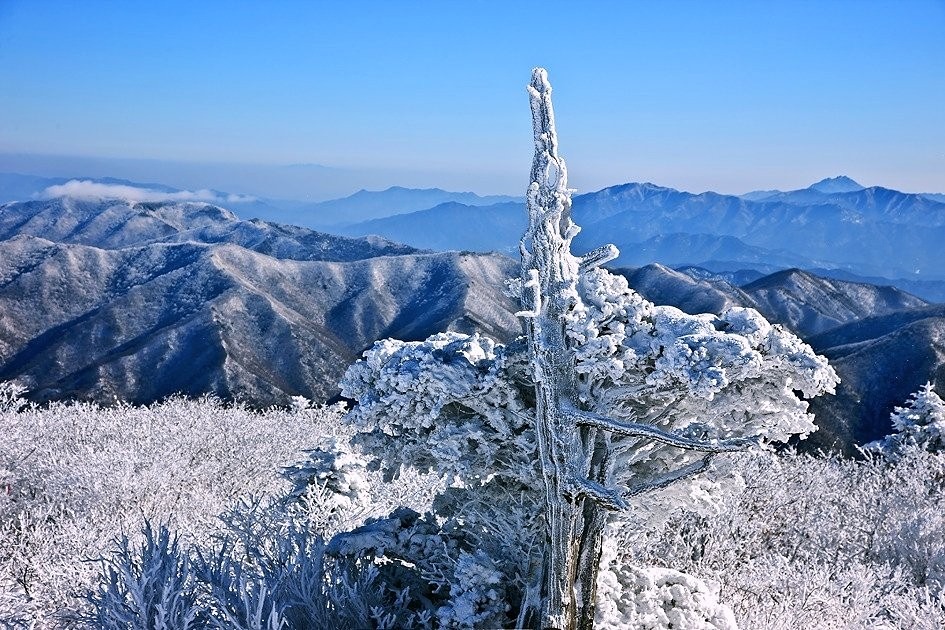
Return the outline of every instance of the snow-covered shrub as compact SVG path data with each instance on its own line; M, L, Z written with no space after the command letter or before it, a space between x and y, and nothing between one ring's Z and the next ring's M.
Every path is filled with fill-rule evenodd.
M945 451L945 401L935 392L931 383L927 382L920 390L912 394L904 407L895 407L890 417L895 432L882 440L868 444L865 449L875 451L893 459L903 456L908 450L921 449L932 451Z
M945 628L945 509L945 455L916 451L894 463L878 456L860 461L799 455L789 451L782 454L759 453L734 457L733 468L743 479L742 489L726 494L717 512L697 517L679 510L659 527L634 530L625 528L617 531L617 562L633 566L669 566L720 586L719 599L732 607L740 628L782 630L797 628Z
M140 629L213 628L221 630L275 630L316 628L421 627L430 625L430 613L409 609L411 600L392 591L377 565L349 562L346 557L328 554L324 539L302 522L275 529L253 527L251 532L238 529L248 521L244 520L234 528L220 532L219 539L205 548L193 547L184 550L163 527L156 536L145 526L146 542L138 549L131 550L124 539L116 553L107 558L97 586L87 597L91 605L88 612L71 618L92 628L127 628Z
M633 628L643 630L661 630L671 628L699 630L736 630L737 626L732 609L718 601L718 584L710 585L696 577L671 569L659 567L636 567L621 558L616 543L616 538L612 536L605 541L598 580L598 597L594 627L604 629Z
M311 525L325 535L355 526L371 511L370 498L370 484L365 467L364 457L353 449L347 439L329 438L320 441L318 447L307 451L307 459L290 465L283 470L283 475L293 484L285 499L296 502L312 516ZM313 522L315 518L322 519L320 523Z
M303 396L298 395L296 396L291 396L289 409L297 414L313 408L316 407L313 401Z
M59 611L82 605L77 596L96 580L97 564L83 561L100 557L113 547L113 539L127 533L133 549L142 544L141 520L165 524L185 541L208 541L224 527L217 515L232 510L243 497L255 497L261 502L281 500L290 483L279 474L280 468L305 459L304 449L324 437L343 436L346 430L338 409L310 409L294 413L274 409L261 414L238 405L224 405L212 399L190 400L176 398L147 407L118 406L103 408L87 404L54 404L42 408L17 404L0 412L0 626L14 626L14 620L26 618L38 628L55 626L54 615ZM401 489L402 495L379 501L381 510L411 496Z
M14 382L4 381L0 383L0 412L18 411L27 404L23 396L27 391L24 387Z
M234 626L234 620L246 618L246 611L264 610L288 628L422 627L428 623L429 614L412 606L412 602L397 593L381 575L383 568L370 563L353 562L343 555L330 553L325 541L303 521L294 521L274 529L254 530L249 538L235 527L223 536L223 545L202 557L200 573L203 588L209 592L207 614L209 618L222 620L220 627L256 627L245 622ZM242 539L241 553L233 554L228 546L233 535ZM257 600L250 605L241 603L246 592L258 593Z
M432 515L423 515L403 507L385 518L371 520L361 527L335 537L330 543L329 554L361 564L367 563L378 567L381 588L437 623L441 627L507 627L511 606L517 599L515 592L522 584L507 581L509 566L522 560L515 557L516 548L479 547L480 537L475 534L476 526L451 520L441 525Z
M624 564L602 571L600 577L595 627L614 629L632 628L642 630L662 630L672 628L681 628L695 630L735 630L737 626L731 609L719 602L717 593L698 578L670 569L655 567L639 568Z
M200 612L190 560L179 548L179 539L162 526L155 532L148 523L143 530L144 540L139 548L133 550L127 537L122 537L115 553L116 559L106 565L104 575L96 590L88 595L91 612L74 618L102 630L188 630L203 626L199 618Z
M451 595L449 604L437 610L437 619L441 627L446 628L482 627L491 626L496 622L504 619L509 608L503 573L496 568L497 562L480 550L473 553L463 552L458 557L454 574L454 581L450 584Z

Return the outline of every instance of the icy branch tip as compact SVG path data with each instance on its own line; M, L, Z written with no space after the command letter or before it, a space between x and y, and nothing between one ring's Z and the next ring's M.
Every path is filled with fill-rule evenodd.
M535 67L532 72L531 87L539 92L550 91L550 85L548 81L547 70L541 67Z
M549 160L558 163L559 170L563 171L563 161L560 161L557 152L557 139L551 95L552 89L547 76L547 72L544 68L538 67L533 69L531 83L527 86L532 114L533 130L536 151L532 172L532 181L547 181L547 176L543 180L540 176L546 171L546 167ZM563 178L555 177L552 188L560 184L563 190L566 186L566 182Z

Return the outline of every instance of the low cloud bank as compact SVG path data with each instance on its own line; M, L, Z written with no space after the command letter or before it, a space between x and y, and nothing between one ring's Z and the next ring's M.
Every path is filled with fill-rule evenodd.
M91 199L114 198L137 202L190 201L216 203L242 203L255 201L254 197L235 194L222 195L210 190L205 189L194 191L183 191L167 192L127 185L98 183L90 180L71 180L63 184L50 186L39 195L44 198L49 198L66 196L83 199Z

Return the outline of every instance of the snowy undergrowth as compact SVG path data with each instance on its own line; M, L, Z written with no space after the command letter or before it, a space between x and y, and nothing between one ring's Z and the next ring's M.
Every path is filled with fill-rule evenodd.
M305 450L348 440L338 408L304 408L255 412L240 405L224 405L212 399L192 400L177 398L147 407L117 406L106 409L87 404L55 404L43 408L27 407L5 394L0 404L0 628L33 622L38 627L58 627L65 623L55 615L81 605L76 595L92 587L102 566L93 560L110 554L118 536L127 535L133 547L141 542L143 521L166 525L182 538L182 546L205 545L227 526L217 516L229 512L231 520L253 512L274 513L273 505L294 486L281 472L282 467L310 460ZM325 492L327 479L308 493L307 513L294 516L318 529L353 526L344 518L361 520L372 506L384 514L398 504L409 504L425 486L386 486L384 497L374 502L369 495L354 514L339 510L337 493ZM363 491L382 488L375 482Z
M228 628L258 612L263 622L302 628L292 618L318 619L332 602L331 619L382 626L424 619L391 605L379 583L398 573L337 563L325 554L325 540L373 515L383 515L402 503L421 510L436 485L428 478L406 476L391 484L363 470L348 449L345 423L333 409L255 412L214 402L175 399L156 406L103 409L83 404L0 412L0 547L0 626L66 627L59 613L85 605L76 594L110 587L100 563L84 561L104 556L115 559L116 537L127 534L126 567L148 558L185 563L191 568L179 588L190 590L198 577L218 591L218 601L245 592L232 607ZM725 613L714 601L732 608L740 628L945 628L945 498L945 455L913 450L894 462L877 456L859 462L786 453L736 456L730 469L745 481L730 488L715 514L678 513L646 530L624 528L609 546L611 561L602 577L600 624L645 620L657 629L663 618L705 615L707 627L727 627ZM140 532L144 519L169 525L173 536L163 542L155 530L150 544ZM312 601L309 609L273 606L273 601ZM181 537L176 554L169 553L174 534ZM482 572L489 559L479 558L472 565ZM280 471L295 463L288 480ZM682 596L691 608L676 606ZM342 581L326 584L326 574Z
M618 545L621 564L668 566L717 585L719 600L733 607L740 628L782 630L801 628L888 628L933 629L945 626L945 455L914 449L894 463L878 456L859 461L801 455L795 453L743 455L736 457L735 469L745 481L744 489L727 495L714 515L695 516L681 512L655 529L630 535L626 529Z

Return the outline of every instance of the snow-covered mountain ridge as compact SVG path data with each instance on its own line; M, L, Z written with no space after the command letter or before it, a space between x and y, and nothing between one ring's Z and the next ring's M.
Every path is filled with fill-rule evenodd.
M206 203L99 201L59 199L0 205L0 333L0 380L21 380L38 400L77 397L109 402L116 398L144 403L178 392L242 398L263 406L301 394L321 401L334 395L341 372L375 339L391 336L415 340L444 329L479 330L503 339L519 330L513 306L498 290L514 263L505 257L422 252L381 239L350 239L262 221L241 221L228 211Z
M718 313L732 305L755 308L770 321L782 324L804 338L865 318L926 307L928 302L894 287L844 281L821 277L798 269L780 271L739 285L711 275L698 268L675 270L656 263L641 268L620 270L633 288L655 303L672 305L690 313L707 312Z
M941 286L923 283L945 281L945 205L927 195L906 193L880 187L862 187L846 177L823 180L808 188L791 192L771 191L740 197L709 192L694 194L646 183L624 184L573 197L573 216L583 230L574 241L577 248L589 251L603 242L612 242L622 251L616 265L640 266L655 262L670 266L698 266L718 271L756 269L766 274L784 268L824 269L847 274L884 278L932 299L945 299ZM340 231L351 236L377 234L422 248L515 252L525 217L510 204L466 208L452 204L348 226ZM465 228L473 220L476 230Z
M376 338L419 339L439 330L477 330L505 340L518 333L517 306L501 293L505 278L518 274L518 264L507 256L452 252L428 253L381 238L347 238L259 220L241 220L234 213L206 202L149 202L60 198L0 205L0 379L20 379L38 400L77 397L109 402L116 398L145 402L176 392L239 397L262 406L300 394L319 400L333 397L340 373ZM834 360L843 380L839 396L817 402L823 428L812 441L823 447L873 439L884 435L889 409L942 370L936 332L945 316L919 298L892 287L827 278L792 268L766 275L751 271L725 272L693 267L676 270L656 264L623 271L635 288L654 302L674 305L689 312L718 312L731 305L751 306L810 340ZM469 226L477 209L450 202L427 212L445 219L437 231L448 239L450 221L464 219ZM707 235L667 234L649 239L650 244L684 243L689 250L711 252L718 241ZM519 220L516 202L484 207L511 233ZM606 193L611 202L621 195L673 195L666 189L642 185ZM883 364L881 372L896 373L900 362L915 367L895 379L861 377ZM777 262L745 246L763 264ZM782 264L791 264L791 253L783 253ZM614 216L604 203L599 212ZM868 410L857 401L874 401Z
M374 237L352 239L326 234L309 229L257 220L242 220L229 210L205 202L137 202L119 199L79 199L61 197L53 199L13 203L0 206L0 240L19 235L30 235L57 242L111 249L160 243L180 242L229 243L282 258L304 260L354 260L378 256L416 253L417 249Z

